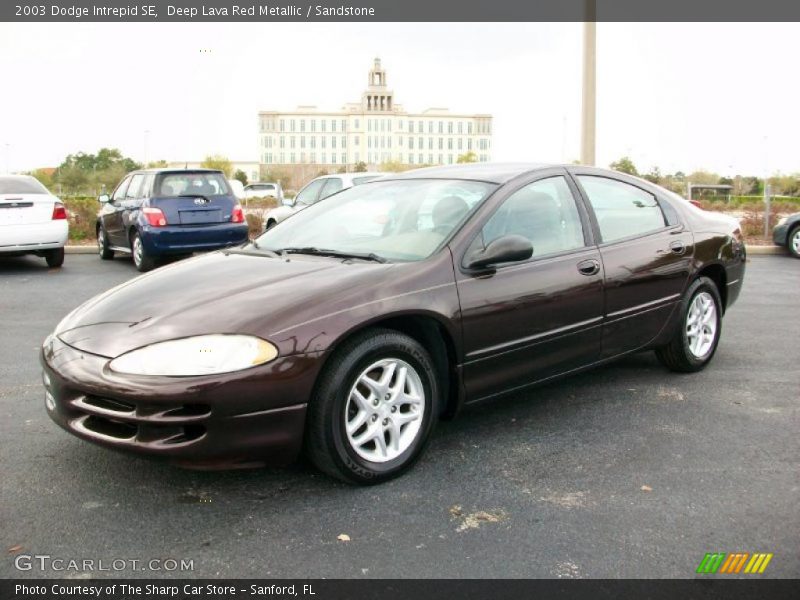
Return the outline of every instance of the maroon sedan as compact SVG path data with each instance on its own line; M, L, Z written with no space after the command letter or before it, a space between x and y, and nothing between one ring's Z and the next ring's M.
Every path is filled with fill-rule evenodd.
M45 341L42 353L47 410L55 422L80 438L112 448L161 457L182 465L207 468L292 461L303 448L321 470L351 482L376 483L400 474L420 456L438 419L455 415L461 407L605 363L636 351L653 350L669 370L698 372L712 360L720 338L722 316L740 294L746 257L737 221L697 209L658 186L621 174L588 167L485 164L424 169L391 176L343 191L295 215L248 244L175 264L125 283L89 301L70 313Z

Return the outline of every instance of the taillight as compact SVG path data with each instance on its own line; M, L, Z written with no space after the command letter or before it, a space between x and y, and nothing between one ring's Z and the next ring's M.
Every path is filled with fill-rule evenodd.
M149 224L154 227L159 227L166 226L167 222L164 214L162 210L158 208L152 207L144 207L142 211L146 218Z
M231 223L243 223L245 219L242 207L238 204L233 207L231 218Z
M54 220L62 220L67 219L67 212L63 204L59 202L55 202L54 206L51 219Z

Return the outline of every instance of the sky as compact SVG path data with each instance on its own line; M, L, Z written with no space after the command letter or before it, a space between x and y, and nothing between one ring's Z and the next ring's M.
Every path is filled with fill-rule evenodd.
M413 113L432 107L449 107L452 111L490 113L494 116L493 161L564 162L579 158L581 93L582 23L433 24L279 23L208 24L204 23L0 23L0 72L4 81L0 111L0 170L20 171L59 164L67 154L113 146L137 160L197 161L209 154L223 154L236 161L258 160L257 115L259 110L290 110L301 104L339 110L344 103L359 101L374 57L381 57L397 102ZM795 73L800 24L673 24L599 23L597 27L597 164L602 167L627 154L642 172L658 166L662 173L705 169L724 174L800 173L798 101L800 82Z

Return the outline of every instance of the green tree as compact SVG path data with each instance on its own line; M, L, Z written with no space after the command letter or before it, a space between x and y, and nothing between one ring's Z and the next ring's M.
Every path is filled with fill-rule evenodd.
M457 157L457 163L461 164L468 163L473 163L478 162L478 158L475 152L469 151L468 153L462 154Z
M654 166L648 173L643 176L646 180L652 183L658 184L662 180L662 176L660 170L658 166Z
M610 168L616 171L636 176L638 172L634 164L630 158L625 156L610 164Z
M366 172L367 170L367 164L362 161L358 161L354 166L354 172Z
M148 162L146 166L148 168L165 168L169 166L167 162L168 161L161 159L163 160L152 161Z
M233 175L233 166L231 162L226 156L218 155L212 155L206 156L200 166L204 168L220 170L229 178Z
M36 178L43 185L49 189L53 188L54 180L54 174L52 170L44 169L37 169L30 173L30 175Z
M234 174L233 178L241 182L244 186L248 185L248 180L247 176L245 172L241 170L237 170Z

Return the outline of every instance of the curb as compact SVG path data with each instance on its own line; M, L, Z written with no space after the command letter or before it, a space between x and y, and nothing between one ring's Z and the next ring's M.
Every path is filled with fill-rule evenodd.
M745 247L747 255L782 255L786 253L785 248L778 246L755 246L749 245ZM69 245L65 247L65 254L93 254L97 253L97 249L95 245Z

